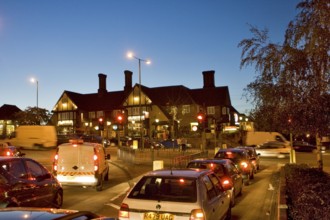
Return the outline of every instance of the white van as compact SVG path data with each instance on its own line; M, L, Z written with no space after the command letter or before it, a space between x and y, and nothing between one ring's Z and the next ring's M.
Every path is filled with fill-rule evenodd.
M248 131L243 137L242 142L243 140L243 145L250 146L260 146L268 142L274 142L274 141L282 143L282 145L289 146L290 144L290 142L281 134L277 132L273 132L255 131Z
M57 137L56 130L55 126L39 125L23 125L25 126L20 126L16 128L15 136L11 139L7 140L9 141L11 145L21 148L31 149L33 148L37 149L48 148L56 148L57 144Z
M80 139L76 140L72 140L68 143L62 144L58 146L56 154L54 159L53 166L53 172L54 174L62 185L90 186L95 186L97 191L101 191L103 188L103 183L108 180L109 170L109 165L107 160L110 160L110 154L106 154L105 148L101 144L84 142Z

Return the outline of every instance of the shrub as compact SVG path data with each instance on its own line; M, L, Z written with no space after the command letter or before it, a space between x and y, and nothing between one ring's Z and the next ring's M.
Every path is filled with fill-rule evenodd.
M285 172L286 184L286 191L288 210L288 219L300 220L311 219L322 219L326 220L330 219L330 175L322 171L317 168L311 168L305 164L296 165L298 164L287 164L284 168Z

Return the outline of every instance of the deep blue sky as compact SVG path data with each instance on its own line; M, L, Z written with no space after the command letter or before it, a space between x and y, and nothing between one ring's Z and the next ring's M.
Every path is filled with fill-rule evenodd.
M107 91L124 90L124 70L133 70L133 84L138 83L138 61L126 59L127 51L133 51L138 58L151 59L152 65L142 65L142 84L149 87L180 85L193 89L203 87L202 71L215 69L215 86L229 86L232 105L242 113L247 113L251 106L242 96L243 90L255 77L254 68L239 69L242 48L238 48L238 44L242 39L252 37L248 24L256 26L260 29L269 28L271 42L282 43L287 25L297 14L296 5L300 0L122 0L0 0L0 105L7 104L15 105L22 109L36 105L36 84L32 84L29 80L33 76L39 81L39 107L51 110L65 90L81 93L96 93L98 88L98 73L107 74Z

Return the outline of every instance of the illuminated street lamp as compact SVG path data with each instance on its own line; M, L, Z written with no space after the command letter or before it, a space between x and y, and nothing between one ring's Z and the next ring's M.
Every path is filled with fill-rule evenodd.
M147 64L151 64L151 61L147 59L142 59L135 56L132 52L128 52L127 55L127 57L131 59L133 58L138 60L138 64L139 80L139 112L141 127L140 131L142 146L142 150L144 147L143 130L142 114L141 103L141 62L143 62Z
M35 83L36 83L36 89L37 87L36 94L36 106L37 110L36 108L37 112L37 119L39 123L39 116L38 101L38 80L34 78L32 78L31 77L30 82Z

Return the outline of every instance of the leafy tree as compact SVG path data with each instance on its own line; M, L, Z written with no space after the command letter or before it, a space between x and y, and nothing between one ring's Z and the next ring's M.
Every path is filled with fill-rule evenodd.
M16 120L19 125L39 125L46 124L50 123L51 114L48 110L41 108L32 107L28 107L23 111L19 112L15 114L15 118Z
M252 102L255 106L250 115L255 119L257 129L279 131L283 133L288 133L290 129L295 135L306 133L325 135L329 132L330 124L330 76L329 72L330 26L330 4L325 0L304 0L297 5L297 9L301 12L289 24L285 34L285 41L281 44L275 44L269 41L267 29L262 30L250 25L250 30L253 35L252 39L243 39L238 46L243 48L241 58L241 68L250 65L254 65L257 73L256 79L245 87L245 93L247 100Z

